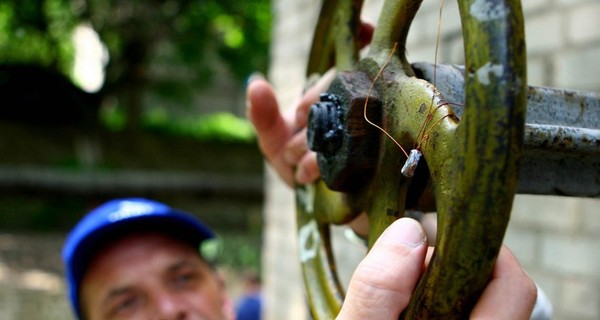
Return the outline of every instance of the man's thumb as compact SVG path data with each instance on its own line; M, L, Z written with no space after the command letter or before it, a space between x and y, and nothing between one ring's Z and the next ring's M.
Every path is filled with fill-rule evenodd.
M409 218L402 218L390 225L379 238L363 261L359 264L352 277L342 309L337 319L397 319L403 309L407 306L413 291L421 274L427 250L427 240L424 230L418 222Z

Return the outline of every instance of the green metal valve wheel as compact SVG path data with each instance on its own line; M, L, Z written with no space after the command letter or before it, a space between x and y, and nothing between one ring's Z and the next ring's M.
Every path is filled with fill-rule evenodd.
M465 111L459 120L434 85L418 78L405 56L404 45L412 21L421 3L417 0L386 0L368 53L364 58L359 58L358 37L362 0L324 0L315 34L306 76L319 75L334 66L338 73L328 92L336 97L335 116L338 123L334 140L320 139L320 131L315 128L318 115L311 115L308 133L318 140L318 160L323 179L314 184L296 187L299 254L313 319L333 319L340 310L344 294L337 277L329 233L329 225L346 223L364 211L369 217L369 247L390 223L403 216L407 208L434 208L438 214L438 230L433 257L410 302L402 316L407 319L461 319L467 317L489 279L504 236L517 186L519 166L522 157L526 99L526 55L522 9L519 1L459 0L465 51ZM391 138L408 150L417 149L424 155L412 178L402 175L401 169L407 158ZM390 136L365 121L365 114ZM399 49L389 55L397 44Z

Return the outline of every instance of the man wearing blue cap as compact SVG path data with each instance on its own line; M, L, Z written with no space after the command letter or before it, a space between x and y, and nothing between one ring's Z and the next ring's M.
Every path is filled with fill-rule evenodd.
M88 213L68 235L63 251L71 304L79 319L201 319L230 320L234 318L232 305L225 292L223 283L211 265L201 257L199 247L206 240L214 238L214 233L196 217L169 207L161 203L144 199L117 199L106 203Z

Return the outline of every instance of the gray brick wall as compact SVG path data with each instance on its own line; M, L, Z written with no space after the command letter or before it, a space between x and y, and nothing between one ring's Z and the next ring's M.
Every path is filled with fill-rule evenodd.
M519 195L516 200L505 241L517 256L526 270L544 290L552 302L555 310L556 319L600 319L600 258L597 254L600 248L600 201L593 199L564 198L526 195Z
M555 319L600 319L600 200L523 195L517 195L505 241L515 253L527 271L548 295L555 309ZM596 0L524 0L528 54L528 81L530 85L538 85L600 91L600 2ZM314 0L273 0L275 21L270 78L276 87L281 104L288 107L300 94L304 79L304 68L320 1ZM297 269L288 269L280 260L295 261L295 250L269 251L269 238L279 234L278 242L295 232L293 224L288 223L283 229L276 224L267 222L267 246L265 264L267 274L272 271L273 279L267 282L268 292L282 292L284 287L293 288L297 301L291 304L280 299L281 295L268 293L267 319L306 319L306 314L301 311L303 304L301 281ZM411 28L407 45L409 61L434 61L439 1L425 0ZM462 37L456 1L447 1L443 11L441 43L438 59L440 63L464 63ZM292 220L293 204L288 202L266 211L267 219ZM383 0L367 0L363 14L366 21L376 22ZM272 183L268 189L284 188L280 183ZM348 268L353 268L353 262L348 262ZM274 281L282 276L286 281Z

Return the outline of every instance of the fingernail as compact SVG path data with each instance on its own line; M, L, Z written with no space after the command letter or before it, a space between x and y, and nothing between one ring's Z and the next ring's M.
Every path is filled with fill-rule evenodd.
M419 223L415 220L410 218L402 218L396 222L394 233L397 234L397 238L394 239L402 244L411 247L415 247L419 246L425 242L426 238L422 228Z

